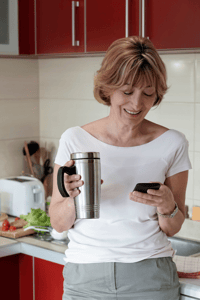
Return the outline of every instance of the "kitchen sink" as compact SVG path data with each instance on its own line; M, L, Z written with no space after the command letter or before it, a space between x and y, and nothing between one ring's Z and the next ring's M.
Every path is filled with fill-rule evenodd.
M181 238L175 237L168 237L168 240L171 241L172 247L175 250L177 250L176 255L183 256L188 256L193 255L199 253L200 253L200 242L195 241Z

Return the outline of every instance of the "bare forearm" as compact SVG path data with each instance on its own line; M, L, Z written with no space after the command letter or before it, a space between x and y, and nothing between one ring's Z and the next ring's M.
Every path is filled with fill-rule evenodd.
M161 216L158 217L159 225L163 232L165 232L168 237L175 235L178 231L179 232L183 223L185 219L185 218L182 212L179 210L176 215L172 218L164 218Z
M65 231L71 228L73 225L75 221L75 214L74 199L70 197L66 198L62 198L62 200L58 201L52 201L51 205L49 210L50 220L52 226L56 231L61 232Z

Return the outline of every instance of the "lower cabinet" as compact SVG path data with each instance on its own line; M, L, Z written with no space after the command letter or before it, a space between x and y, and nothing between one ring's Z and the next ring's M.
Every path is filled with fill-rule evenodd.
M64 265L61 265L41 259L33 257L23 254L18 254L0 258L0 288L1 290L0 295L0 299L29 300L42 300L46 299L51 300L62 300L63 290L63 271ZM180 300L191 300L196 298L187 297L187 296L181 295Z
M3 299L9 299L20 300L19 287L19 259L18 255L11 255L13 256L1 257L0 260L0 271L1 269L0 276L0 298Z
M1 290L0 295L0 299L17 300L42 300L46 299L51 300L62 300L63 290L63 277L62 273L64 266L41 259L33 257L23 254L17 254L0 258L0 288Z
M46 299L51 300L62 300L63 290L63 277L62 273L64 266L51 262L37 258L34 258L34 267L35 289L35 300L42 300Z
M19 270L19 299L22 300L32 300L33 298L34 293L33 286L33 257L28 255L22 254L18 254Z

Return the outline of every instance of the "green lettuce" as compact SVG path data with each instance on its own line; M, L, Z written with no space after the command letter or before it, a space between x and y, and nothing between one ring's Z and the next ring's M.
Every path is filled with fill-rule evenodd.
M31 208L31 212L26 215L20 215L20 218L23 219L29 223L22 228L26 228L30 226L51 226L50 219L51 218L47 216L46 212L40 209L35 209Z

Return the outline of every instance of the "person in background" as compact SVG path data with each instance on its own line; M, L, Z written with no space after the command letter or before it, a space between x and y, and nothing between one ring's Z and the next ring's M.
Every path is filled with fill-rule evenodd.
M150 300L180 300L180 287L176 266L172 259L174 255L174 251L167 237L171 237L180 230L185 218L185 196L188 178L188 171L191 167L188 152L188 142L184 134L177 130L168 128L150 121L145 118L151 108L159 105L168 89L166 81L167 77L164 63L150 40L140 37L134 36L117 40L111 44L94 79L94 96L98 102L110 107L109 116L81 126L76 126L65 130L60 139L57 155L55 159L53 193L50 206L51 225L59 232L68 230L69 243L65 259L66 263L63 270L64 282L63 300L85 299L90 300L95 299ZM84 183L80 175L65 175L65 187L70 197L62 198L57 186L57 173L60 166L72 166L74 161L70 160L70 154L76 152L100 152L101 162L101 171L103 182L101 188L100 219L76 219L75 214L74 199L81 191L81 187ZM148 189L147 194L133 191L136 183L160 182L159 190Z

